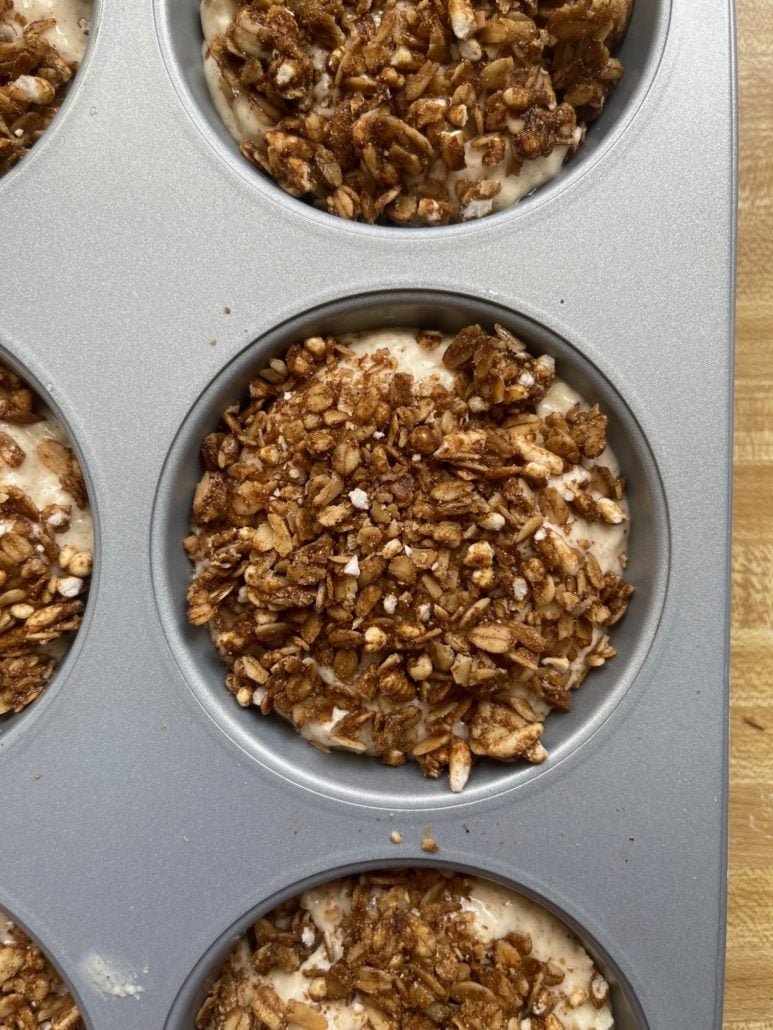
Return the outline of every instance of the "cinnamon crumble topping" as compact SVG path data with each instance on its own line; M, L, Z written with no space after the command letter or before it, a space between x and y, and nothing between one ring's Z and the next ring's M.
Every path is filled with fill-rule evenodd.
M260 919L233 951L197 1016L197 1030L284 1030L287 1026L319 1030L431 1030L440 1026L460 1030L609 1030L613 1025L607 984L579 943L553 915L514 892L477 878L432 870L403 870L350 877L305 892Z
M558 172L567 154L575 152L624 69L612 54L628 24L633 0L338 0L273 2L266 0L202 0L205 68L214 102L246 158L278 182L285 191L343 218L403 225L433 225L476 218L509 205Z
M544 762L543 721L549 710L566 711L585 674L615 654L606 632L625 612L632 589L622 578L627 512L624 483L606 446L606 416L556 381L553 358L531 355L509 331L468 326L450 340L428 330L400 335L439 370L413 375L398 362L399 347L363 350L363 341L316 337L291 347L284 360L275 357L249 384L249 400L226 410L219 429L204 440L204 472L193 501L193 532L184 543L196 570L188 592L189 620L208 627L228 670L226 684L239 704L281 714L317 746L374 754L393 767L415 758L425 776L437 777L447 770L452 791L463 790L475 757ZM550 402L557 390L570 399L564 404Z
M6 1030L85 1030L76 1005L58 974L39 948L14 924L9 923L0 912L0 1025Z

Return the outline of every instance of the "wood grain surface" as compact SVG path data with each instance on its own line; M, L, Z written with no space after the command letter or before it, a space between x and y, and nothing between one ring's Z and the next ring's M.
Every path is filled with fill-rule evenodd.
M736 380L735 472L731 694L730 888L724 1030L773 1030L773 247L773 0L738 0L740 106L740 170Z

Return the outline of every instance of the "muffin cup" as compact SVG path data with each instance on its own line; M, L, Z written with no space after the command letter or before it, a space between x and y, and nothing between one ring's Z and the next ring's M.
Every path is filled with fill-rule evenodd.
M539 188L512 208L485 217L483 221L504 221L516 213L525 212L568 187L594 165L621 137L643 101L656 76L668 37L672 0L636 0L624 41L615 51L626 72L608 98L600 118L591 125L585 142L551 182ZM198 5L182 0L153 0L159 42L169 75L183 107L201 134L222 159L251 187L276 203L293 207L303 205L310 217L319 218L323 224L336 217L315 209L307 202L293 198L245 158L215 108L203 73L202 52L203 41ZM416 228L377 226L376 232L386 234L418 233L431 239L439 233L457 235L477 228L478 221L446 227ZM344 222L346 228L367 232L370 227Z
M0 183L3 264L0 342L10 362L45 390L79 450L97 523L97 562L85 623L55 683L0 740L3 805L1 900L64 969L92 1030L134 1030L181 1025L221 952L254 911L341 871L428 862L421 845L427 823L440 848L432 863L477 871L543 900L578 930L628 1000L622 1026L671 1030L676 1019L702 1030L721 1026L725 889L729 525L735 165L732 4L639 0L622 56L628 72L584 147L559 178L511 210L466 225L419 230L348 224L290 198L245 164L208 112L196 39L197 4L157 0L153 5L97 4L98 30L64 111L30 155ZM610 439L628 475L632 522L630 574L638 590L612 637L620 655L586 681L570 714L548 720L549 760L539 769L480 764L460 797L421 777L415 766L394 770L351 756L318 756L283 723L237 709L204 631L189 632L184 617L189 568L182 547L197 470L199 440L229 400L243 394L243 375L314 326L340 331L365 325L458 324L501 321L556 355L562 375L610 412ZM94 955L135 991L116 995L94 971Z
M164 1030L191 1030L196 1015L221 968L238 940L256 920L270 912L273 908L305 891L343 877L402 867L392 853L379 861L354 864L328 871L288 886L269 898L263 899L223 932L201 957L180 989L164 1026ZM504 873L475 865L432 860L426 857L413 860L412 867L443 869L487 879L526 896L558 917L576 936L610 986L610 1003L615 1021L615 1030L650 1030L631 983L613 955L620 957L619 949L606 950L599 941L592 938L575 916L551 902L549 898L514 879L512 869Z
M82 469L87 491L94 532L93 566L80 627L75 633L66 634L62 639L66 641L65 651L57 660L53 675L36 699L19 712L8 712L0 716L0 762L13 744L56 700L69 676L93 616L99 582L100 564L99 515L86 457L66 412L61 406L56 387L44 369L34 370L24 365L0 340L0 362L17 374L36 395L38 409L46 409L63 429Z
M230 739L263 766L305 787L356 804L422 808L464 804L512 789L537 778L577 750L614 711L634 682L654 638L666 592L670 550L667 505L656 463L634 415L606 377L574 347L546 327L495 304L459 294L446 294L430 291L392 291L342 299L289 320L242 351L202 393L175 437L161 478L152 516L152 556L155 590L161 620L179 666L197 700ZM199 452L204 437L215 430L221 413L235 402L244 401L248 383L271 357L284 355L289 346L311 336L396 327L438 328L451 333L473 322L490 327L499 322L523 340L533 354L548 353L556 359L556 373L592 404L598 403L610 419L608 437L626 478L632 528L627 550L631 559L624 575L636 590L628 614L610 633L619 655L587 678L573 698L572 712L550 715L543 739L551 757L541 766L480 761L462 795L450 794L446 780L422 779L413 763L390 769L371 759L337 752L327 755L312 747L278 716L263 718L253 707L241 708L224 687L225 668L206 630L189 625L183 601L193 569L179 542L190 532L193 491L203 471Z

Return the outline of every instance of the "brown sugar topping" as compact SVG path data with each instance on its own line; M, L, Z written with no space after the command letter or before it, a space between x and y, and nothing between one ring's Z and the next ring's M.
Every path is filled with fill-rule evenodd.
M226 683L240 704L278 712L313 740L315 727L326 726L325 743L356 752L372 752L393 767L414 758L428 777L448 771L452 790L462 790L475 756L542 762L543 717L550 708L565 711L587 671L615 654L605 631L624 614L632 589L615 571L602 571L591 544L570 540L566 530L578 518L603 526L624 520L623 481L597 460L605 448L606 417L596 407L540 417L535 408L555 379L553 358L531 355L509 331L468 326L457 334L442 356L446 370L454 373L452 388L402 372L387 349L356 357L339 339L313 338L290 348L285 360L275 359L250 383L248 402L229 408L202 448L205 469L193 502L194 530L185 547L198 568L188 592L190 622L209 626L228 671ZM555 477L572 468L576 473L574 491L556 490ZM439 346L440 334L419 333L425 347Z

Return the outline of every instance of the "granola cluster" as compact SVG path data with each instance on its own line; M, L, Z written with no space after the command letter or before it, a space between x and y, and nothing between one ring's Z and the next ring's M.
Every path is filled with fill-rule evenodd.
M63 440L59 427L37 409L36 398L15 373L0 364L0 714L21 711L39 695L49 681L67 638L80 626L92 563L91 536L86 533L88 546L80 548L61 539L81 539L70 533L73 523L87 511L88 501L81 469L71 448ZM56 489L39 489L42 478L56 485Z
M248 103L252 126L236 130L243 154L293 196L304 197L342 218L407 225L435 225L475 218L510 204L558 170L565 154L576 150L624 69L611 52L625 33L633 0L313 0L203 0L204 29L222 9L204 54L219 68L215 90L222 90L227 104ZM559 151L552 171L536 173L535 162ZM513 185L521 175L524 188Z
M55 18L45 18L25 24L24 18L15 11L13 0L0 0L0 175L4 174L23 157L42 134L59 110L68 85L77 70L78 64L65 59L45 35L57 24Z
M6 921L0 912L0 1026L5 1030L84 1030L84 1025L76 1005L56 971L38 947L15 925Z
M542 763L547 753L541 742L544 715L553 708L565 712L586 672L615 654L605 631L624 614L632 589L615 570L600 567L591 537L626 520L623 480L597 459L605 452L606 417L595 407L538 415L536 408L555 379L553 358L528 354L523 344L499 325L493 334L469 325L445 346L440 333L420 330L416 338L428 355L443 347L442 366L451 376L451 386L397 370L397 361L386 348L359 357L338 338L310 338L269 363L249 385L249 401L224 412L221 427L203 441L204 472L193 501L194 530L184 544L197 569L188 592L189 620L209 627L228 669L226 684L240 705L278 712L316 744L375 754L392 767L415 758L426 776L437 777L448 767L451 789L463 789L475 756Z
M462 1030L560 1030L611 1027L608 986L576 942L567 947L568 934L545 913L541 913L539 948L532 940L528 904L509 892L508 926L494 936L482 933L470 900L481 888L481 880L434 870L407 870L350 877L292 900L257 921L247 937L234 950L197 1015L197 1030L283 1030L287 1027L321 1030L342 1025L372 1030L437 1030L438 1026ZM547 935L557 947L556 955L545 954Z

